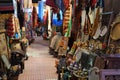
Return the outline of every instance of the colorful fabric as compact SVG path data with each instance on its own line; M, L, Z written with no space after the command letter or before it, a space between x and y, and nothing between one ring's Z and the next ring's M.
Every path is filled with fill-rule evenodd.
M91 8L94 9L97 2L97 0L91 0Z
M24 6L23 4L24 8L28 8L26 9L31 8L32 8L32 0L23 0Z
M47 10L43 17L43 22L45 26L47 23L48 16L48 12Z
M68 29L66 37L70 37L71 35L72 23L72 18L69 22L68 27Z
M46 0L46 5L50 6L51 8L52 6L53 13L58 13L59 11L58 7L56 6L54 0Z
M20 34L20 25L19 25L19 21L17 17L15 17L14 15L10 16L8 20L6 25L7 25L7 29L6 29L7 34L9 37L14 37L15 36L16 38L20 38L21 37L21 34ZM17 37L16 36L17 36Z
M63 0L64 5L65 9L68 9L69 7L69 2L71 1L67 0Z
M64 0L55 0L55 4L57 5L59 9L61 9L64 14L65 11L65 7L63 1Z
M38 15L40 22L43 22L44 10L43 11L44 6L44 2L42 1L41 0L38 4L38 13L39 11Z
M39 25L38 24L37 20L38 21L37 11L35 7L33 7L32 17L34 18L32 18L33 24L33 28L35 28Z
M68 9L66 11L64 15L63 26L63 32L65 37L70 37L71 33L72 23L72 18L71 20L72 16L71 18L72 12L72 5L70 5Z

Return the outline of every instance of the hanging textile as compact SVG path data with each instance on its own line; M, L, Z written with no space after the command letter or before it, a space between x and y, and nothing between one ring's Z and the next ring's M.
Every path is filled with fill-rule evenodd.
M65 9L68 9L69 8L70 0L63 0L64 5Z
M43 1L39 1L38 6L38 16L41 22L43 22L44 8L43 10L44 7L44 3L43 5L44 2Z
M43 17L43 21L44 25L46 25L48 20L48 11L47 9Z
M96 5L97 1L98 0L91 0L91 8L93 11Z
M14 35L14 29L15 29L13 25L12 15L11 18L8 19L7 24L7 30L6 28L7 32L7 34L10 38L11 37Z
M6 23L7 27L6 29L7 31L7 35L12 38L21 38L20 29L19 21L18 18L13 15L11 15L7 21L7 25Z
M24 1L23 4L24 2L23 7L27 9L32 8L32 0L22 0Z
M72 19L72 6L69 1L69 7L66 11L64 15L63 26L63 33L65 37L70 37L71 33L72 22L71 17Z
M83 28L81 34L82 34L81 39L81 41L86 42L89 38L89 29L91 26L91 24L87 15L85 15L85 20Z
M56 26L57 27L61 27L63 22L63 18L62 14L63 14L61 10L60 9L59 13L55 14L52 14L52 25ZM57 15L58 14L60 15ZM59 19L58 20L58 18L59 18Z
M53 13L58 13L59 11L58 7L56 6L54 0L46 0L46 5L50 6L51 8L52 6Z
M63 2L65 0L55 0L55 4L57 5L60 10L61 8L61 10L64 14L65 10L65 6Z
M77 38L82 35L80 33L81 21L81 16L82 12L80 4L79 3L77 7L76 5L75 12L74 25L72 29L74 32L76 36L76 38ZM79 35L79 36L78 37L78 35Z
M86 24L86 10L84 10L86 9L82 10L81 19L81 29L80 27L81 31L81 41L85 42L84 41L84 35L85 37L84 31L84 27L86 27L85 22Z
M102 29L102 24L101 19L102 21L102 16L98 15L100 16L98 26L95 33L93 37L95 39L99 38L100 35L102 31L101 27ZM99 13L100 15L103 11L102 7L101 9L100 7L100 13Z
M52 35L52 31L51 24L51 11L49 6L46 6L46 8L48 12L48 37L49 39Z
M18 18L14 16L14 20L15 28L15 35L14 33L15 38L19 39L18 38L20 39L21 38L20 27L19 19Z
M14 8L12 0L6 1L2 1L0 0L0 13L7 13L5 12L10 13L14 13Z
M38 20L37 11L35 7L33 7L32 17L33 27L34 28L36 28L38 25L38 21L37 23Z
M97 10L96 15L92 28L90 32L90 36L96 35L95 34L96 30L97 30L100 19L100 15L99 17L100 13L100 7L98 7Z
M6 26L5 27L6 20L12 15L10 14L0 14L0 33L2 29L3 30L4 30Z
M65 32L65 37L70 37L71 35L72 24L72 20L71 18L68 25L68 29L66 33Z
M18 16L20 24L20 28L22 28L24 25L24 13L21 11L22 12L18 13Z

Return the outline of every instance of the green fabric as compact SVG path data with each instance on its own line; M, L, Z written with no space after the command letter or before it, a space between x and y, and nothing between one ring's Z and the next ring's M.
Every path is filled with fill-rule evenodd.
M71 18L68 25L68 29L66 33L65 32L65 37L70 37L71 35L72 24L72 20Z
M68 35L69 33L68 37L72 36L71 35L72 23L72 19L70 19L68 27Z
M7 45L10 49L11 44L10 46L9 40L10 40L8 36L7 37Z

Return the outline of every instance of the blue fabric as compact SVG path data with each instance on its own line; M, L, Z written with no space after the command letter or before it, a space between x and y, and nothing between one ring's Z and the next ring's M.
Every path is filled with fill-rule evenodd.
M15 33L15 38L18 39L19 37L18 33Z
M53 21L53 25L57 26L58 27L62 26L62 22L64 22L62 20L58 21L56 20L58 19L53 19L52 23Z
M45 2L41 1L40 1L38 5L38 16L41 21L43 21L44 12L43 7L44 7L43 3Z
M57 16L57 14L53 14L52 24L58 27L62 26L63 23L62 18L63 20L62 11L60 11L60 16L61 14L60 19L62 19L58 21Z

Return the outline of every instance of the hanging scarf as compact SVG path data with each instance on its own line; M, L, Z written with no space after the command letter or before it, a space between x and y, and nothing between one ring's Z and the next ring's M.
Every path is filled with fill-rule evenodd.
M38 19L37 12L35 7L33 7L32 17L34 18L32 18L33 24L33 28L36 28L38 25L38 21L37 23Z
M69 8L66 10L64 18L63 27L65 35L65 36L70 37L71 33L72 22L71 18L73 17L71 17L72 13L72 5L69 4Z
M69 8L69 2L71 1L67 0L63 0L63 2L66 10L67 9Z
M93 11L97 2L97 0L92 0L90 1L91 5L91 8Z
M23 3L24 8L32 8L32 0L23 0L23 2L24 4Z
M63 1L64 0L55 0L55 3L60 10L61 8L61 10L64 14L65 10L65 7Z
M45 26L47 23L48 15L48 11L46 11L46 13L44 15L43 20Z
M99 13L100 15L100 8L97 8L96 16L91 30L90 31L90 35L93 36L94 36L95 33L97 29L99 24L100 17Z
M84 30L84 34L87 35L88 35L89 31L89 26L90 28L91 24L89 20L88 16L85 17Z
M53 13L58 13L59 11L58 7L56 6L54 0L46 0L46 5L50 6L51 8L52 6Z
M70 19L68 26L67 31L65 35L65 37L70 37L71 35L72 22L72 19Z

